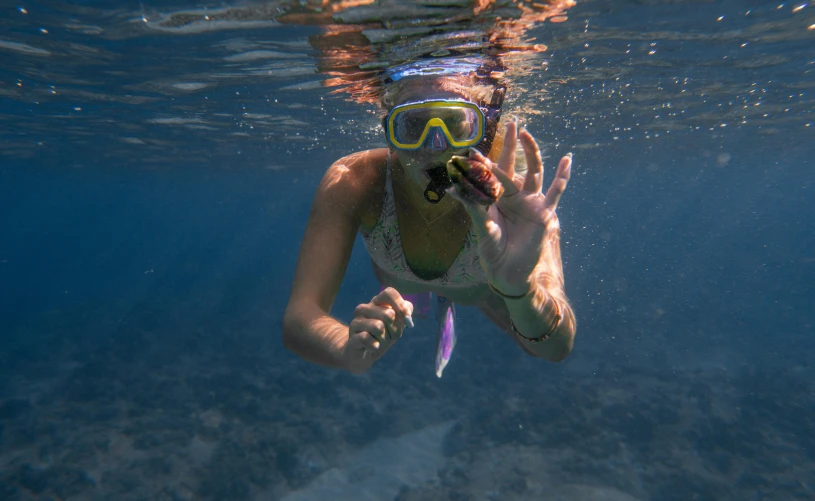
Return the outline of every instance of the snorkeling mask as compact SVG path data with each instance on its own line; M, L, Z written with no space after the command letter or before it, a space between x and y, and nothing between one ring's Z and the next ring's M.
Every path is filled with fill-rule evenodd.
M424 60L389 69L383 82L389 84L407 77L449 75L474 73L495 88L489 103L483 101L476 103L465 100L440 99L406 103L393 108L383 120L383 124L389 144L395 149L408 151L421 149L429 137L436 142L442 135L451 149L476 148L485 155L489 154L497 129L506 90L506 86L491 76L492 70L503 69L497 61L480 58L441 58L434 60ZM452 184L446 170L446 166L440 165L425 171L430 181L424 193L425 199L431 203L438 203Z
M489 153L500 116L506 87L499 87L494 92L489 105L478 105L472 102L463 100L429 100L404 104L394 107L386 117L383 123L389 144L399 150L413 150L421 148L434 128L439 130L453 149L462 149L476 147L485 155Z
M396 149L405 150L414 150L422 147L433 128L438 128L443 134L452 148L459 149L473 147L481 141L485 134L485 115L475 103L461 100L429 100L395 106L387 117L385 126L389 143Z

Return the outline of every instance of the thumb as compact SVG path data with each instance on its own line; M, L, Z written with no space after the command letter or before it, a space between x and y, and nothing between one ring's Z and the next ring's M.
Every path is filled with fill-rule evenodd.
M500 229L494 218L496 213L490 214L491 209L495 212L494 204L489 206L484 206L466 199L456 192L454 187L447 189L447 193L462 204L472 221L472 227L476 237L479 242L484 242L491 232L498 230L500 233Z
M456 200L461 203L476 225L480 227L486 223L487 217L487 210L484 206L466 199L459 194L454 186L447 189L446 193Z

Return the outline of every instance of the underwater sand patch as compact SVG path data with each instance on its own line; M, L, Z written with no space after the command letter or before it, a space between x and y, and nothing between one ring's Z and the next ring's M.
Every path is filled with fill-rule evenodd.
M336 501L377 501L395 498L403 487L417 487L428 483L438 478L438 471L447 461L442 452L442 442L455 422L449 421L396 437L380 439L362 449L341 465L330 469L320 475L308 485L283 497L283 501L329 500ZM258 496L258 500L272 500L270 496Z

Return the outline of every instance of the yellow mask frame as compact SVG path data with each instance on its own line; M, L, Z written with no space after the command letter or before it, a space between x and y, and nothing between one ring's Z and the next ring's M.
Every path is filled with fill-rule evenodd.
M419 102L409 103L394 107L388 115L385 122L388 141L395 148L402 150L413 150L421 148L430 133L432 127L437 127L442 131L450 146L456 149L473 147L481 141L485 134L485 115L479 106L469 101L457 100L428 100ZM460 108L473 110L477 119L475 134L471 137L461 140L454 137L444 121L438 117L433 117L428 120L422 132L416 141L408 143L400 141L396 133L395 120L403 113L418 109L433 110L440 108Z

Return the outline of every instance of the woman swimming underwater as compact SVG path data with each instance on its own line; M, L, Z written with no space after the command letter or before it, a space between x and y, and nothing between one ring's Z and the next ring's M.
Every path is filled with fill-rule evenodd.
M554 361L564 360L572 348L577 323L565 294L556 208L570 178L571 154L561 158L554 179L544 196L541 153L532 136L511 122L499 128L505 90L495 60L487 57L433 59L389 69L383 80L382 105L388 111L383 123L389 147L349 154L331 166L317 189L299 255L291 295L283 320L284 346L311 362L360 374L366 371L399 340L414 311L411 295L432 292L442 298L440 322L441 330L437 373L440 377L454 342L452 303L475 305L531 355ZM328 315L344 276L357 232L361 233L383 289L368 302L357 306L349 326ZM516 147L519 140L523 148L527 172L516 172Z

